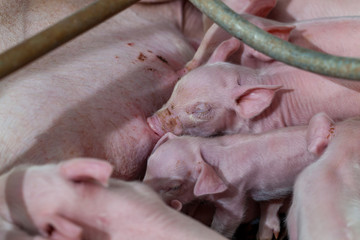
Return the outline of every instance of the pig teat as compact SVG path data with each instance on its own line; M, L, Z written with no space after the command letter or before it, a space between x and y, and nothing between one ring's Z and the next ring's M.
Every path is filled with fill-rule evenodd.
M182 203L178 200L175 199L170 201L170 206L178 211L180 211L182 208Z

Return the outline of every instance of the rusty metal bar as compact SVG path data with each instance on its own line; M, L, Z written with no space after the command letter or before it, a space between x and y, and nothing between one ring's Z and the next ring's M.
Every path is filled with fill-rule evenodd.
M140 0L99 0L86 7L61 21L45 30L26 40L12 48L6 51L0 55L0 78L4 77L59 46L74 38L111 17Z
M286 41L280 39L266 32L254 25L250 23L232 10L219 0L188 0L192 3L200 10L220 26L234 36L253 48L277 60L302 69L323 75L354 80L360 80L360 59L354 58L348 58L335 56L314 51L294 45Z

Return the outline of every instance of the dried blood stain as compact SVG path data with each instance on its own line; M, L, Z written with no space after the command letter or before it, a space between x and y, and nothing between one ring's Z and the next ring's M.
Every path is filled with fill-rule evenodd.
M138 60L143 61L144 61L148 58L142 53L140 53L138 57Z

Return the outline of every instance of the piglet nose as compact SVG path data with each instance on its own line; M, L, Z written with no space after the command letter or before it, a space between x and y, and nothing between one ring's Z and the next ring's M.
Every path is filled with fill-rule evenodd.
M162 125L160 121L158 116L155 114L152 116L147 118L147 122L149 126L155 133L161 137L162 136L166 133L165 132L162 128Z

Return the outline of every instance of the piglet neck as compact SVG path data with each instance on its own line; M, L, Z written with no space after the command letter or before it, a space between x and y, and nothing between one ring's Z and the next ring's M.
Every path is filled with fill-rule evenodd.
M252 143L248 144L248 139L251 143L253 135L249 134L236 134L232 135L227 135L213 138L207 141L202 144L201 149L202 156L207 163L217 168L221 168L223 170L232 165L235 166L240 161L238 156L243 156L243 150L247 149L250 153L252 148Z

